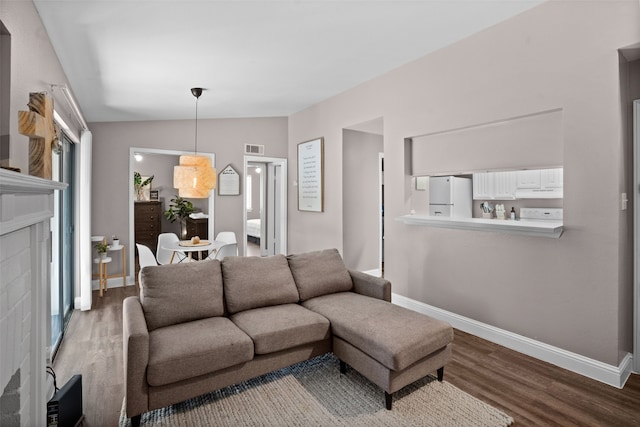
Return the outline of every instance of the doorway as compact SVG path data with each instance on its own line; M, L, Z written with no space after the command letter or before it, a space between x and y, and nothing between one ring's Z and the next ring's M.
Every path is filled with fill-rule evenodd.
M129 198L129 244L127 265L131 279L127 282L135 283L136 266L135 259L135 216L134 212L135 200L135 192L133 182L134 171L139 170L147 175L155 175L152 184L152 189L159 189L159 199L162 211L168 208L169 201L178 192L173 187L173 168L177 163L180 155L193 155L193 151L182 151L148 148L130 147L129 172L130 179L128 184ZM214 232L214 198L215 190L212 190L207 200L202 198L202 211L206 209L207 217L207 239L213 240ZM143 162L153 159L154 166L149 169L142 169L136 157ZM198 152L198 155L211 157L211 165L215 168L215 154ZM177 224L175 230L168 230L173 231L180 230ZM163 215L160 221L165 221Z
M379 118L343 129L342 164L342 210L343 243L342 256L348 268L381 277L383 273L384 251L384 152L383 119Z
M254 156L245 156L244 163L245 188L243 225L244 256L266 256L278 254L287 254L287 160L283 158L269 158Z

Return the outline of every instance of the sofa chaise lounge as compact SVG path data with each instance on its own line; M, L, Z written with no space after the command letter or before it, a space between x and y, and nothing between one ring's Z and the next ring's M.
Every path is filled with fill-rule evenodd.
M384 390L387 409L392 409L392 393L436 370L441 382L444 366L450 359L453 330L449 324L392 304L390 281L347 269L336 249L287 256L253 257L226 257L223 261L209 260L200 262L146 267L141 270L140 297L128 297L123 304L123 339L126 412L135 427L139 425L142 413L179 402L330 352L338 358L343 374L347 364Z

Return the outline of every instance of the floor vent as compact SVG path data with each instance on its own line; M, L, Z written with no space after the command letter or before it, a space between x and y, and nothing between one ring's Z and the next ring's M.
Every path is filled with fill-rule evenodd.
M260 155L264 155L264 150L265 146L263 145L257 145L245 144L245 154Z

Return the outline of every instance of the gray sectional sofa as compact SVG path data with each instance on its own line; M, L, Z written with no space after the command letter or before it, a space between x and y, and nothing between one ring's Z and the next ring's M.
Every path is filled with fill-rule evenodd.
M330 352L340 359L343 373L347 363L385 391L387 410L392 408L392 393L436 370L441 381L444 365L450 360L453 331L449 324L391 304L391 285L388 281L346 268L336 249L294 255L265 257L227 257L221 262L216 260L142 268L140 296L126 298L123 307L123 338L126 411L134 426L139 425L142 414Z

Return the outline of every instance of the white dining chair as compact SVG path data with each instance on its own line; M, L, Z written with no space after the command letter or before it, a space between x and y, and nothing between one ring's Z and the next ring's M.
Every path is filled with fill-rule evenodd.
M235 233L230 231L222 231L224 232L219 232L215 238L216 241L218 241L226 243L237 243L237 241Z
M138 252L138 260L140 268L138 275L138 282L140 285L141 279L141 272L144 267L149 266L156 266L158 265L157 261L150 248L144 245L136 243L136 245Z
M211 253L206 259L214 259L221 260L228 256L237 256L238 252L237 243L227 243L218 247L216 251Z
M158 240L156 253L156 257L159 264L163 264L177 263L188 260L188 257L182 253L176 251L174 256L174 251L169 250L162 248L168 244L180 242L178 236L174 233L162 233L158 235ZM173 255L173 262L171 260Z

